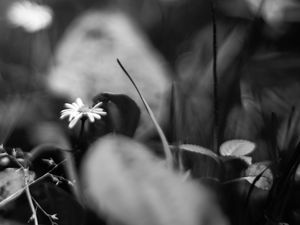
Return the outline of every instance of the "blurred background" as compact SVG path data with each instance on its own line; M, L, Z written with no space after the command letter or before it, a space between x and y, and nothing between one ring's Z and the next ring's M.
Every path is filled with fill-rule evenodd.
M154 151L162 155L161 144L151 121L136 91L117 63L117 57L132 77L149 104L172 146L184 144L196 144L218 153L218 146L228 140L245 139L254 143L256 148L252 155L253 162L287 162L294 157L294 149L299 142L300 126L300 0L294 0L29 0L0 0L0 144L29 151L40 144L51 143L64 149L83 144L85 149L97 138L112 131L130 136L147 144ZM76 142L81 127L77 124L71 131L66 120L58 120L66 102L73 103L79 96L87 105L92 105L94 96L107 92L106 97L113 102L111 111L107 116L90 126L86 126L87 135ZM227 189L215 192L227 199L223 208L233 224L239 224L239 217L243 217L241 203L238 199L244 192L234 189L229 182ZM191 176L197 180L206 172L214 175L214 167L192 154L187 160L186 171L192 171ZM240 178L242 169L246 166L244 162L234 167L215 169L226 175L223 179ZM254 203L254 212L249 224L258 224L265 219L265 199L258 208ZM138 126L135 131L139 111L129 99L112 94L125 94L135 101L141 110L141 116ZM287 196L296 202L296 221L300 221L299 200L288 192ZM280 198L274 205L285 208ZM43 165L37 165L37 171L42 172ZM297 173L298 194L300 166ZM281 170L284 166L277 171L280 177L284 175ZM284 210L288 213L292 212L291 207ZM227 177L226 170L234 174ZM260 196L268 196L267 190ZM18 215L19 210L11 210ZM217 77L217 82L212 78Z
M192 0L42 0L34 1L0 0L0 101L0 141L27 149L46 141L56 141L59 112L62 108L64 102L72 102L79 96L86 102L91 103L93 97L102 92L122 93L131 96L141 107L142 112L141 123L135 135L142 136L153 128L151 123L135 91L116 63L118 57L134 78L164 129L170 131L170 139L177 135L182 142L200 144L207 147L212 147L211 134L213 125L212 80L213 40L212 17L216 16L219 88L220 141L232 138L245 138L259 143L265 148L269 133L271 114L276 114L279 129L294 107L298 106L300 93L299 80L299 37L300 3L296 0L228 0L224 1ZM175 118L178 123L176 128L170 122L170 106L171 86L175 81L179 95L178 99L179 115ZM262 150L258 152L260 159L269 158L268 151ZM286 143L295 142L293 138L283 142L281 137L277 144L285 148ZM296 126L295 133L299 130Z

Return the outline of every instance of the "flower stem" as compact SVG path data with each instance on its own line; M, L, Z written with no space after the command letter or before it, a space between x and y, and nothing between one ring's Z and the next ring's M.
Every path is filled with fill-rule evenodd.
M82 148L84 141L83 143L84 129L86 118L82 117L84 118L81 118L80 130L79 131L77 139L77 145L76 147L77 151L80 151Z
M85 122L86 120L86 118L82 118L81 121L81 125L79 135L78 140L81 141L83 135Z

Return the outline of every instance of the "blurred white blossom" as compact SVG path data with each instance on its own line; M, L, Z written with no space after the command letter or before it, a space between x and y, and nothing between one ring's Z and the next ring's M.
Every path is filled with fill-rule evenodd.
M69 117L69 129L73 128L80 119L85 117L89 119L90 122L94 122L96 118L97 119L101 119L101 116L103 116L107 114L100 106L102 105L102 102L97 103L96 105L91 108L83 104L82 100L78 97L75 102L71 104L69 103L65 103L65 105L66 109L62 110L61 113L60 119L65 119L63 118Z
M13 3L9 9L8 9L6 17L7 19L12 25L17 26L24 28L27 32L34 32L38 31L47 27L51 24L52 20L53 14L52 10L48 7L43 5L40 5L30 1L18 1L14 3Z
M273 25L277 25L283 22L291 22L300 21L300 2L297 0L245 0L249 7L252 12L256 13L260 13L264 20L270 24Z

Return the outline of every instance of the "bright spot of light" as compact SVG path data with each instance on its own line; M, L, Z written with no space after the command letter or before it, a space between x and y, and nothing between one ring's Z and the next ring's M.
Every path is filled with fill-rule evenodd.
M37 4L33 2L27 1L19 1L14 3L13 3L7 12L7 19L12 25L24 28L27 32L35 32L39 30L43 29L47 27L51 24L52 20L53 14L52 10L49 7Z

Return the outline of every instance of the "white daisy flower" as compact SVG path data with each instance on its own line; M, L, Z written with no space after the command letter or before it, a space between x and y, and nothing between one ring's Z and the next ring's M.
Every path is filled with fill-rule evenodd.
M92 123L97 119L101 119L101 116L105 116L107 113L101 108L102 102L97 103L96 105L91 108L85 105L80 98L77 98L75 102L71 104L69 103L65 103L65 105L66 109L62 110L61 113L60 119L65 119L63 118L69 117L69 127L70 129L74 127L78 121L82 118L88 118L91 123Z

